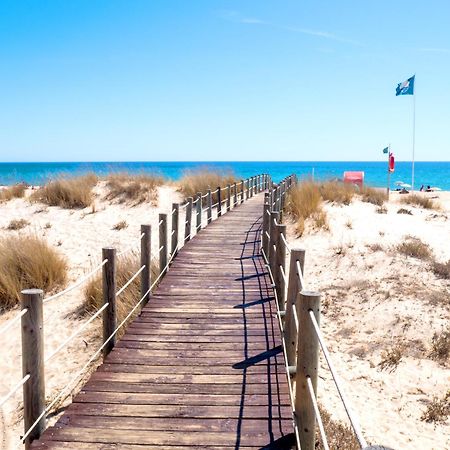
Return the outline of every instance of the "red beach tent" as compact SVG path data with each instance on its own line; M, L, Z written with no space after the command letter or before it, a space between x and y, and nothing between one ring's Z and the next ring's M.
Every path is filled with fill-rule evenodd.
M364 171L348 171L344 172L344 181L345 183L349 183L356 184L361 187L363 185L364 181Z

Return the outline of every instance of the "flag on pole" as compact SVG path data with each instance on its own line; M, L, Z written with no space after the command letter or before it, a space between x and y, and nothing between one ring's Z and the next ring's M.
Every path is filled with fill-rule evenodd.
M405 81L401 83L398 84L396 90L396 96L405 95L414 95L414 87L415 75Z
M394 155L395 154L391 153L389 155L389 172L394 172L395 168L395 162Z
M383 149L383 154L387 154L389 150L389 147L387 147Z

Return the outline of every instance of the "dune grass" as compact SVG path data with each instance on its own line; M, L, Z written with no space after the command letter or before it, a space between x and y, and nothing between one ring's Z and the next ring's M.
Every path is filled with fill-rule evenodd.
M106 200L113 200L119 203L130 203L134 206L146 202L157 203L158 197L158 186L162 185L164 181L163 177L151 174L141 174L118 173L114 174L110 174L106 180L106 185L108 192L106 195Z
M441 424L445 423L450 415L450 390L448 390L442 399L435 397L430 401L425 412L422 415L420 419L428 423L437 423Z
M18 230L22 229L30 224L30 223L28 220L24 219L12 219L6 228L8 230Z
M361 196L361 200L364 202L370 203L375 205L381 207L387 199L387 195L384 190L367 187L363 186L360 191Z
M93 198L93 188L99 180L95 174L87 174L82 176L70 178L61 178L48 183L33 193L30 198L31 201L43 203L52 206L58 206L67 209L87 208L92 202Z
M427 197L416 194L410 194L406 195L401 199L401 203L416 206L425 209L435 210L439 210L439 206L429 198Z
M305 223L308 219L316 229L328 229L326 212L323 209L323 200L320 191L319 185L310 181L304 181L292 187L288 194L285 208L288 213L292 216L296 223L295 227L298 235L300 236L304 233L305 227Z
M14 307L20 300L20 294L21 290L29 288L39 288L47 292L63 287L66 281L67 273L67 265L65 260L52 248L43 240L31 236L13 236L0 240L0 310L5 310Z
M210 188L213 192L218 187L226 187L228 183L231 185L239 181L231 172L220 172L209 169L198 169L200 170L187 171L179 181L178 183L180 191L185 199L189 197L195 198L200 191L204 196ZM213 203L217 202L217 195L213 195ZM238 192L241 192L242 186L238 186ZM222 195L222 200L224 199L224 195Z
M396 248L398 252L404 255L424 260L429 260L432 256L432 252L428 244L422 242L419 238L412 236L406 236L402 242L398 244Z
M83 292L84 298L82 305L79 311L80 315L88 314L97 311L103 305L102 288L102 274L100 273L95 277L93 277L85 287ZM139 275L117 299L117 316L118 322L121 322L141 298L140 287L140 277ZM116 277L117 289L121 288L140 268L140 262L139 255L132 253L118 258L116 265ZM152 262L151 269L151 279L155 280L159 273L159 269L156 262Z
M355 190L353 186L347 183L336 181L327 181L319 185L319 190L323 200L339 204L349 205L351 202L355 194Z
M27 185L23 183L18 184L6 187L0 190L0 202L8 201L14 198L22 198L24 197L27 186Z
M431 268L434 274L438 277L444 279L450 279L450 260L446 261L448 262L442 263L441 263L437 261L432 261L431 266Z

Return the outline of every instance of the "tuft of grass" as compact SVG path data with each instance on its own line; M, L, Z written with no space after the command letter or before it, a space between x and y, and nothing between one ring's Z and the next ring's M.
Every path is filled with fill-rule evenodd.
M83 315L95 312L103 305L102 288L102 275L100 272L95 278L94 276L85 287L84 292L84 301L78 313ZM135 305L141 297L140 288L140 276L138 276L125 290L117 299L117 318L120 323ZM131 253L118 258L116 265L116 277L117 289L121 288L140 268L139 254ZM158 265L153 261L151 265L152 281L158 276L159 272ZM136 310L136 315L140 312Z
M25 183L20 183L18 184L6 187L0 190L0 202L7 201L8 201L14 198L22 198L24 197L27 186Z
M376 209L376 213L381 214L387 214L388 211L386 207L385 206L381 206Z
M432 400L428 405L426 411L421 415L421 420L430 423L438 423L442 424L445 423L450 415L450 390L448 390L444 397L440 399L434 396Z
M52 226L53 225L49 222L47 222L44 227L44 229L50 229Z
M448 262L442 263L441 263L437 261L433 261L431 264L431 268L434 274L438 277L444 279L450 279L450 260L446 261Z
M338 421L332 419L330 414L320 405L319 409L328 441L329 447L334 450L360 450L360 446L356 438L352 429L348 426ZM319 431L316 426L316 439L315 450L324 450Z
M322 197L324 201L328 201L333 202L339 204L349 205L351 202L355 194L355 190L353 186L347 183L336 181L328 181L319 185L319 190Z
M113 230L119 231L128 227L127 221L123 220L119 222L112 227Z
M12 219L6 228L8 230L18 230L22 229L31 223L28 220L24 219L14 219L13 221Z
M440 332L435 332L432 338L430 357L435 360L442 362L446 362L450 355L450 326L448 329Z
M353 229L353 225L351 220L349 219L348 219L345 224L345 226L349 229Z
M413 205L424 209L439 210L439 207L430 199L424 196L423 196L416 194L410 194L406 196L405 196L401 199L401 203L406 204Z
M208 169L200 169L193 171L187 171L179 181L179 190L182 194L185 200L189 197L195 198L198 192L201 192L204 196L210 188L213 192L218 187L226 187L228 183L231 185L239 181L232 172L219 172ZM213 203L217 202L217 195L213 193ZM243 187L241 184L238 188L238 192L241 192ZM222 195L222 200L224 199L224 195Z
M286 203L286 210L293 217L296 222L296 230L299 236L303 234L306 220L310 220L316 229L328 229L327 217L325 212L322 207L323 202L319 187L318 185L310 181L305 181L294 186L289 192Z
M431 258L432 252L428 244L426 244L416 237L410 236L406 236L403 242L400 243L396 248L398 252L407 256L413 257L419 259L426 260Z
M393 346L382 351L380 364L379 362L378 366L380 367L380 370L387 370L391 373L395 371L402 358L403 354L403 347L400 343Z
M42 187L33 193L30 198L32 202L40 202L52 206L58 206L67 209L85 208L89 206L93 199L93 193L92 191L98 180L96 174L89 174L81 176L67 179L62 178L57 180L52 181Z
M0 310L5 310L14 307L20 300L20 294L21 290L29 288L37 288L42 289L47 292L64 286L67 275L67 262L51 247L45 241L33 236L15 236L0 240Z
M398 208L397 214L400 214L413 215L411 211L411 210L406 209L404 208L400 208L399 210Z
M371 251L376 252L383 251L383 248L381 244L377 243L372 243L374 244L369 244L368 247Z
M120 203L130 202L135 206L145 202L156 203L158 199L158 186L162 185L164 181L163 177L149 174L140 174L119 173L115 174L112 174L107 177L106 186L108 190L106 197L107 200L114 200Z
M380 189L377 189L369 187L362 187L360 192L361 194L361 200L364 202L370 203L375 205L381 207L383 204L387 199L387 195L385 191Z

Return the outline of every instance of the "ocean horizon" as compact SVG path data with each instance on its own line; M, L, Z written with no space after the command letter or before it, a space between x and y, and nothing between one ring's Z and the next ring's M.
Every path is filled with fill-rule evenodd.
M244 178L261 173L268 173L276 183L289 174L294 173L301 179L312 178L316 180L342 179L344 171L363 171L365 175L365 184L376 187L387 187L387 161L308 161L192 161L161 162L141 161L105 161L100 162L6 162L0 163L0 185L10 185L23 182L33 185L41 185L51 180L59 177L76 176L91 172L101 176L116 172L142 173L142 172L159 174L171 180L178 180L185 172L202 168L210 168L215 170L233 172L238 178ZM419 189L421 185L437 187L443 190L450 191L450 161L432 162L417 161L415 165L415 188ZM390 188L395 190L395 183L400 181L411 185L411 173L412 163L408 161L398 161L395 167L395 172L390 175Z

